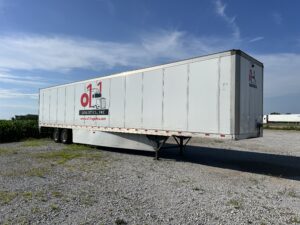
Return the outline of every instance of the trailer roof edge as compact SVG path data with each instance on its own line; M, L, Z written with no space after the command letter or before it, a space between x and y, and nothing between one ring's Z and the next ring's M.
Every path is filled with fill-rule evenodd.
M248 54L239 49L233 49L231 50L232 54L236 54L244 57L245 58L246 58L251 61L253 61L257 64L263 67L264 67L264 64L258 60L254 58Z
M185 59L173 61L167 63L156 65L141 68L125 71L114 73L109 75L105 75L99 76L89 79L81 80L62 84L56 85L51 86L43 88L40 88L39 91L56 87L60 87L64 86L83 82L88 81L92 81L96 79L101 79L114 77L119 76L123 76L131 74L137 72L141 72L141 74L144 70L153 69L158 69L163 66L172 66L172 64L180 63L181 62L183 63L187 61L191 61L199 59L211 57L216 56L214 57L219 57L222 55L227 55L225 54L234 55L236 54L244 57L254 62L263 67L263 63L262 63L239 49L232 49L230 50L224 51L198 56L193 57Z

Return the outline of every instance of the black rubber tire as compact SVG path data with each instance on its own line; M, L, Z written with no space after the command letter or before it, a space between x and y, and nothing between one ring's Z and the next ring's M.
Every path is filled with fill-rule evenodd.
M53 132L53 138L54 142L59 143L61 140L61 130L59 128L55 128Z
M70 144L72 141L72 133L70 129L63 129L61 133L61 134L60 138L62 143L66 144Z

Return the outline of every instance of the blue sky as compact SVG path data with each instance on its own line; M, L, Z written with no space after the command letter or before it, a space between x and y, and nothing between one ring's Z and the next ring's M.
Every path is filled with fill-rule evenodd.
M230 49L241 49L257 58L265 64L265 78L264 109L265 113L274 112L283 112L300 113L300 17L299 13L300 1L249 1L227 0L182 1L128 0L63 0L0 0L0 119L9 118L17 114L37 113L39 88L96 77L122 71L138 68Z

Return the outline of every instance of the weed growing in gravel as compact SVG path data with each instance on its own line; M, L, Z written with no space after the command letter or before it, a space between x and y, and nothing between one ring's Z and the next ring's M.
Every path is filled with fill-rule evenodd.
M48 197L46 193L43 191L39 191L34 194L37 199L43 202L47 202L48 201Z
M5 148L0 148L0 155L3 154L7 154L8 152L9 151Z
M217 140L213 140L214 143L223 143L225 141L221 140L215 139Z
M280 195L284 195L286 192L286 187L284 190L276 192Z
M60 211L60 208L55 204L51 204L50 207L52 211Z
M280 195L286 195L286 194L290 197L296 198L300 197L300 195L299 197L294 189L287 190L289 189L285 188L281 191L276 192Z
M278 125L280 126L276 125L278 126L274 125L264 125L264 129L279 130L291 130L300 131L300 127L296 125L292 126L294 125Z
M10 218L6 220L2 223L0 224L7 225L17 224L20 225L27 225L31 224L29 220L29 219L24 216L18 216L16 217Z
M14 192L4 191L0 191L0 205L4 205L8 204L16 198L19 197L23 198L26 202L30 201L34 199L35 199L42 202L46 202L48 201L48 197L46 192L42 191L34 192L28 191L30 192ZM61 195L57 193L52 194L52 196L58 198L63 195Z
M183 179L179 181L179 182L183 184L185 183L189 183L192 182L188 179Z
M54 191L51 193L53 197L58 198L60 198L64 195L60 192L58 191Z
M60 151L46 152L36 154L37 157L46 160L50 160L55 161L59 164L65 164L66 162L76 158L80 158L93 159L101 157L101 156L100 152L90 152L87 150L92 150L92 148L87 146L81 145L72 144L67 146L61 150Z
M23 198L27 200L32 200L33 194L32 192L25 192L23 193L22 194Z
M242 208L242 204L237 200L236 199L232 199L227 203L230 205L231 205L236 209L241 209Z
M30 176L33 177L38 177L45 178L45 176L49 171L49 169L44 167L38 167L36 168L32 168L24 173L24 175Z
M72 152L61 150L63 151L51 152L47 152L38 154L39 158L45 159L48 160L53 160L57 162L59 164L63 164L70 160L75 159L73 158L78 158L83 156L83 154L79 152Z
M287 193L288 195L289 196L295 198L297 198L298 197L295 191L296 190L291 189L293 190L291 190Z
M255 178L251 177L249 179L250 183L251 181L254 185L258 185L259 184L259 180Z
M293 217L289 219L291 220L288 221L288 223L293 224L300 224L300 218L297 217Z
M67 146L62 150L66 150L79 151L92 150L93 148L89 146L77 144L73 144L69 145L65 145Z
M96 201L95 196L89 194L83 193L81 193L80 195L79 202L80 200L80 204L90 206L94 205L94 203L97 203L97 199Z
M32 192L31 191L27 192L14 192L4 191L0 191L0 205L3 205L8 204L17 197L22 197L26 202L31 200L36 199L43 202L47 202L48 201L48 197L46 193L44 191ZM55 197L59 196L59 194L54 194L54 196L52 192L52 196Z
M26 198L28 199L26 200L30 200L35 199L42 202L47 202L48 200L48 198L46 192L42 191L39 191L35 192L25 192L22 194L23 198L27 199Z
M38 207L33 207L32 209L31 207L31 212L34 214L42 212L40 211L42 210Z
M35 167L37 168L23 169L15 169L5 173L0 174L2 175L10 177L22 177L26 176L31 177L38 177L45 178L46 174L48 174L50 170L49 168L45 167Z
M0 155L4 155L17 154L18 153L16 149L12 148L0 148Z
M17 193L15 192L4 191L0 191L0 204L3 205L8 204L17 197Z
M45 144L45 139L38 139L28 138L30 139L25 139L27 140L23 141L21 146L24 147L37 147L41 146Z

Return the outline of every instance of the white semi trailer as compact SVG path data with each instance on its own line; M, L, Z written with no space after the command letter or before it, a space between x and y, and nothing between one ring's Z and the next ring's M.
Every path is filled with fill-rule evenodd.
M300 114L271 114L267 115L264 115L263 118L263 122L264 124L271 123L300 123Z
M93 79L41 89L39 97L39 126L41 130L46 129L51 130L55 141L66 143L70 142L119 148L147 150L154 150L157 158L160 149L168 138L173 136L182 150L188 140L192 137L198 137L228 139L241 139L258 137L262 136L263 108L263 64L240 50L232 50L218 53L152 67L100 77Z

